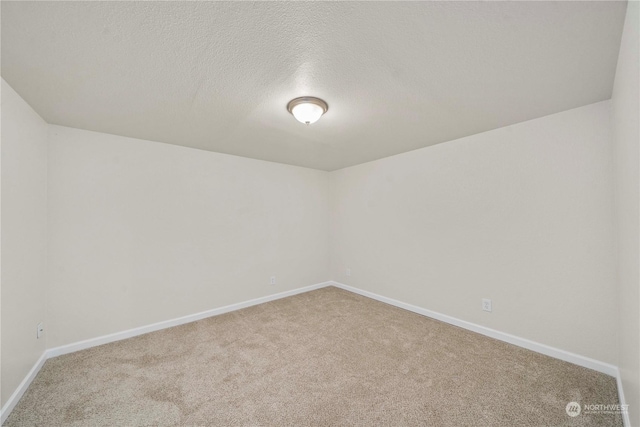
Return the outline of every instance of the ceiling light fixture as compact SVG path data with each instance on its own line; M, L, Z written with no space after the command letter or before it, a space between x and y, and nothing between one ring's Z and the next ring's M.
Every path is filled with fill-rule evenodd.
M316 97L299 97L290 101L287 106L287 110L300 122L308 125L314 123L319 120L322 115L328 111L328 106L326 102Z

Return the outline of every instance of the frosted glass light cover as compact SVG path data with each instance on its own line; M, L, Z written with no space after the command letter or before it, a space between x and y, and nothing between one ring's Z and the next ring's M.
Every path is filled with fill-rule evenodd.
M287 104L287 109L294 117L294 118L300 122L308 125L314 123L319 120L322 115L328 111L328 104L321 99L309 96L302 96L304 97L299 97L292 100Z
M297 120L302 123L309 124L314 123L320 119L324 112L323 108L317 104L309 103L302 103L297 105L292 108L292 113Z

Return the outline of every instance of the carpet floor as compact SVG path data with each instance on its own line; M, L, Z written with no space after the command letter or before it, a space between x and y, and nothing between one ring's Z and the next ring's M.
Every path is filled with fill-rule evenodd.
M565 409L570 400L583 404L618 404L615 378L496 340L333 287L329 287L48 360L6 422L5 426L432 426L623 426L619 414L584 413L570 418Z

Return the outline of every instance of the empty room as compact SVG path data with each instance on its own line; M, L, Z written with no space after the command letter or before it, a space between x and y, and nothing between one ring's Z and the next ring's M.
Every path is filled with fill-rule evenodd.
M640 46L638 1L431 1L415 2L1 1L0 280L0 424L5 427L280 426L541 426L640 427Z

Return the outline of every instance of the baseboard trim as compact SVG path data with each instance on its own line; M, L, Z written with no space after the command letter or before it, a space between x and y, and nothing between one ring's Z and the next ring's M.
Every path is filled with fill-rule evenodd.
M623 386L620 372L618 368L616 368L617 373L616 377L617 387L620 404L626 406L626 400L624 394ZM624 427L631 427L631 424L628 410L622 413Z
M540 353L549 356L616 377L618 370L616 366L573 353L499 331L427 309L406 303L334 281L333 285L339 288L386 303L410 311L456 326L502 341Z
M459 327L558 359L591 369L612 376L616 378L620 404L626 405L619 368L613 365L502 332L430 310L337 282L329 281L274 294L181 317L90 339L46 350L38 360L0 411L0 424L4 423L48 358L54 357L125 339L207 318L318 289L329 286L333 286L351 292ZM629 415L626 411L623 415L623 420L625 427L630 427Z
M40 357L20 384L1 409L0 424L3 424L26 391L46 361L47 359L47 351L44 351Z
M331 285L331 282L324 282L316 284L270 295L201 312L181 317L123 331L77 342L49 349L46 357L51 358L105 344L168 328L188 323L210 317L234 311L287 297L325 287Z
M332 280L331 285L344 290L351 292L385 303L468 330L527 349L612 376L616 379L620 405L626 405L619 368L613 365L553 347L479 325L437 312L410 304L337 282ZM631 427L628 411L622 413L624 427Z
M249 307L330 286L332 282L328 281L270 295L201 312L136 328L81 341L49 349L45 351L6 403L0 410L0 425L6 420L44 364L47 359L105 344L172 327Z

